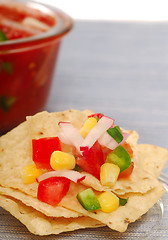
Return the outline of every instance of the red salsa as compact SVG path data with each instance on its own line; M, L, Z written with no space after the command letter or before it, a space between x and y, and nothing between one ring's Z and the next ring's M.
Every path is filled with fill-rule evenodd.
M23 121L27 115L31 115L42 110L48 97L53 73L58 52L61 38L64 35L58 34L47 39L47 37L43 38L42 36L53 27L56 26L57 22L56 17L52 14L47 14L34 8L30 8L22 4L14 3L14 6L9 4L3 5L0 4L0 120L0 134L3 134ZM14 42L18 46L14 48L9 45L9 50L7 44L4 49L4 43L13 43L12 40L19 41L23 39L20 43ZM38 40L34 41L29 38L35 35L40 36Z

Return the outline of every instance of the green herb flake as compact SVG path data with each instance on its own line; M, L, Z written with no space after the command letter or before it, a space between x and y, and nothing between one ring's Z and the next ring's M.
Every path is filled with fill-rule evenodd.
M121 198L119 198L119 203L122 207L123 206L128 202L129 197L125 199Z
M119 126L116 126L112 128L109 128L107 131L110 136L118 143L120 143L123 139L123 135Z
M74 169L73 170L78 172L82 172L82 168L78 167L80 166L76 164Z
M5 112L9 112L9 111L14 103L15 103L16 99L17 98L5 96L1 96L0 99L0 106L3 110Z
M0 31L0 41L4 41L8 40L5 34L1 29Z
M12 63L8 62L2 62L1 66L1 70L11 75L13 74L13 67Z

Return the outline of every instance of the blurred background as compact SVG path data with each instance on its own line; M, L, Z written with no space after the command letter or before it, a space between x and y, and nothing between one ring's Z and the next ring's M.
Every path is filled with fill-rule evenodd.
M68 13L74 20L74 26L72 31L63 39L55 72L50 98L46 109L49 111L60 111L71 108L82 109L88 108L92 109L96 112L102 112L114 118L123 128L138 130L140 137L139 142L148 143L168 148L168 143L167 139L168 131L168 42L168 17L167 10L168 2L165 0L97 0L40 0L38 1L55 6Z

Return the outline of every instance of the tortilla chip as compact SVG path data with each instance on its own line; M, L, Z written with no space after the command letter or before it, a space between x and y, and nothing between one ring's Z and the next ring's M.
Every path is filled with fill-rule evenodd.
M148 144L138 144L137 149L138 154L142 155L141 156L141 162L143 169L144 169L151 174L157 178L158 178L168 159L168 150L160 147L155 146Z
M156 178L159 174L167 158L167 152L161 153L161 165L157 169L157 159L160 149L155 150L156 155L154 159L154 165L152 168L152 156L151 149L143 146L138 147L137 141L138 139L138 133L129 130L130 134L128 141L134 150L134 155L133 159L135 166L132 174L129 179L120 179L111 190L122 198L129 197L129 201L125 206L121 206L115 211L111 213L103 213L102 211L88 212L81 206L76 197L79 191L86 189L88 186L94 188L97 195L108 189L101 185L99 181L88 173L86 178L83 182L76 184L71 182L69 190L67 194L58 205L57 207L53 207L37 200L37 193L38 183L28 184L23 184L20 174L20 170L25 166L33 163L32 156L31 142L32 138L50 137L57 136L57 132L60 131L58 124L59 121L70 121L79 130L89 115L94 112L87 110L82 112L75 110L70 110L65 112L53 113L42 112L26 119L28 120L7 134L0 138L0 195L0 205L9 211L28 227L33 233L43 235L53 233L58 233L62 231L66 231L61 219L65 219L66 223L71 225L71 229L83 228L80 221L76 223L77 219L82 219L82 216L93 219L93 225L99 224L106 225L115 230L122 232L126 230L129 223L136 220L150 209L154 205L164 192L162 185ZM26 210L26 220L20 215L19 206L24 206L24 209L31 209L30 215L28 210ZM55 222L61 225L64 230L57 229ZM39 222L39 231L34 225L37 220L37 228ZM2 195L6 195L7 202ZM38 217L34 221L35 213ZM48 232L46 229L45 224L48 225ZM16 206L13 210L10 205ZM74 219L75 223L71 223L72 219ZM51 223L54 216L54 223ZM88 226L87 222L83 225Z
M18 200L8 197L1 195L0 196L0 204L4 209L8 211L21 222L26 226L31 233L38 235L43 235L58 234L62 232L72 231L74 230L86 228L92 228L99 227L103 226L103 224L96 220L84 216L76 218L63 218L65 217L56 218L48 217L32 208L25 205L21 202Z
M81 184L71 183L70 188L67 194L55 209L62 207L69 210L78 212L80 214L94 219L99 221L104 225L108 225L112 229L117 231L122 232L126 231L128 224L137 220L151 208L163 194L165 190L161 183L158 182L158 186L150 191L144 194L138 193L129 193L119 197L124 198L130 197L128 203L124 206L119 206L119 208L113 212L109 213L105 213L99 210L93 212L89 212L82 207L78 201L76 197L79 191L86 190L84 189L88 188ZM29 196L29 203L27 201L26 197L18 192L18 195L16 190L10 191L9 189L1 188L0 193L4 195L11 196L18 200L20 196L20 200L27 205L27 203L31 206L35 206L33 205L34 199L33 197ZM100 192L95 192L97 196ZM42 202L41 205L46 206ZM50 215L54 217L54 213ZM41 208L38 209L41 211ZM58 211L57 214L58 216Z
M20 176L20 170L25 166L33 163L32 159L31 148L32 133L31 126L37 132L33 134L37 137L41 137L50 136L53 129L53 137L58 131L58 122L62 120L63 121L70 121L78 126L87 119L87 116L94 112L87 110L83 111L83 112L75 110L70 110L65 112L57 113L50 113L44 112L37 114L33 117L29 117L28 120L23 123L5 135L0 138L0 185L7 187L16 188L26 193L36 197L36 195L38 184L36 183L31 184L27 185L23 184L22 180ZM32 120L30 125L30 119Z
M89 115L93 114L93 111L89 110L80 111L72 109L62 112L57 112L49 113L45 111L43 112L37 113L36 115L27 117L27 121L29 122L29 132L31 139L36 138L41 138L46 137L57 136L57 132L61 131L58 125L59 121L67 122L65 121L70 122L78 129L80 129L88 117Z
M56 217L75 218L81 216L83 215L73 210L68 210L67 208L59 206L55 207L45 203L38 200L37 197L33 197L22 192L12 188L8 188L0 186L0 194L12 197L18 200L19 200L26 205L29 206L33 207L33 208L49 217Z
M138 193L134 193L126 194L119 197L124 198L130 197L129 198L128 203L124 206L120 206L114 211L110 213L105 213L100 210L92 212L90 212L86 210L80 205L78 201L75 197L78 193L78 192L83 190L87 188L81 185L83 184L78 184L78 188L72 183L70 187L70 189L67 195L67 197L63 198L60 204L60 206L69 206L68 208L72 210L76 210L77 212L81 213L85 216L88 216L92 218L100 221L104 224L108 225L111 229L121 232L123 232L127 230L128 224L135 221L148 211L157 201L162 196L165 191L165 190L161 183L158 183L158 186L150 191L144 194ZM99 192L95 193L99 195ZM70 204L68 205L71 201L71 206Z

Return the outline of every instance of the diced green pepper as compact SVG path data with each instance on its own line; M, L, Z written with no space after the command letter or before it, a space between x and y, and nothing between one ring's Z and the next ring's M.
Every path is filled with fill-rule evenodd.
M118 165L120 169L120 172L122 172L126 169L131 165L131 158L129 154L125 148L121 145L116 148L107 156L106 161L107 162L108 162Z
M4 41L8 40L5 34L1 29L0 31L0 41Z
M119 126L116 126L112 128L109 128L107 131L110 136L118 143L120 143L123 139L123 135Z
M123 199L124 198L119 198L119 203L122 207L123 206L127 203L129 198Z
M0 99L0 107L6 112L8 112L16 100L16 98L12 97L5 96L1 96Z
M95 194L91 188L89 188L85 190L78 193L77 198L80 203L87 211L91 211L96 210L101 208L100 204Z
M9 62L2 62L1 66L1 70L9 74L12 74L13 72L13 67L11 63Z

